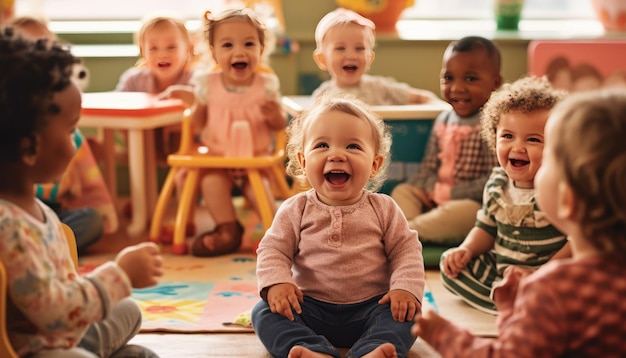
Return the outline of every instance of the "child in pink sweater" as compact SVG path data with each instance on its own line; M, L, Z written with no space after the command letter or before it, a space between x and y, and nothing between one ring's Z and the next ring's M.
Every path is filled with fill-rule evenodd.
M293 120L288 128L288 173L301 182L306 181L314 188L288 199L279 208L272 225L261 241L258 249L257 272L261 300L252 310L252 321L259 338L272 355L278 357L301 357L305 356L340 357L337 347L348 348L353 356L383 357L404 356L416 339L410 335L411 319L420 312L425 283L421 247L416 231L410 229L401 211L389 196L372 192L382 183L389 156L391 137L383 121L375 115L358 99L326 98L300 117Z

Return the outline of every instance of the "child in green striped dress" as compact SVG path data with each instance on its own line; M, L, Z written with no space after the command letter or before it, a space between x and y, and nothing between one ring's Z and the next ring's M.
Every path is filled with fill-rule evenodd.
M506 267L513 265L534 270L555 256L568 256L567 238L549 223L536 204L533 180L541 164L544 144L544 128L551 109L562 98L563 93L552 89L546 79L526 77L504 86L490 97L483 110L481 121L483 137L496 153L500 167L494 168L483 192L483 206L478 212L475 226L460 245L443 253L440 263L442 282L446 288L477 309L495 315L497 311L491 296L492 287L500 280Z

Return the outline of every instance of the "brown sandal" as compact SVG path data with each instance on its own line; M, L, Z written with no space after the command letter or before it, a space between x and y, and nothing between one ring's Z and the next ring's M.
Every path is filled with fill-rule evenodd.
M244 228L238 221L220 224L213 231L203 233L196 238L192 244L191 249L192 255L199 257L214 257L234 252L241 246ZM204 243L204 239L208 236L214 247L207 247Z

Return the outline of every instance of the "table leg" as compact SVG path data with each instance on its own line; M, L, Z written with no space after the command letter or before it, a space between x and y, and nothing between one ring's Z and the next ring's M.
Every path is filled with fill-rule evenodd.
M130 192L132 208L132 218L127 228L127 233L132 236L136 236L142 233L146 228L147 219L146 196L146 166L144 146L144 130L140 129L131 129L128 133L129 177L130 175Z
M156 150L155 143L155 131L151 129L144 131L145 147L145 168L146 172L145 177L146 192L147 214L151 216L155 207L158 189L157 180Z
M116 163L115 133L113 129L104 128L103 132L104 166L103 164L104 178L113 200L115 202L117 198L117 186Z

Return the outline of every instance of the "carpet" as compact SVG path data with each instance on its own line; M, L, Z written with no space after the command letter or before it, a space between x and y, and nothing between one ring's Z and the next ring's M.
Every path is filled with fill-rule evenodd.
M166 256L165 277L157 286L133 291L132 296L142 309L143 319L141 330L145 332L163 331L168 332L204 332L208 333L227 332L252 332L246 312L249 312L259 299L255 273L256 258L251 254L238 253L215 258L197 258L189 256Z
M213 333L240 333L254 332L249 324L249 312L259 299L255 274L256 258L254 254L246 252L237 253L214 258L202 258L164 254L164 276L158 285L150 288L133 290L132 296L142 309L143 319L141 331L146 332ZM82 259L79 267L81 272L86 272L106 260L102 257L95 256ZM431 292L427 290L424 301L424 309L438 310Z

